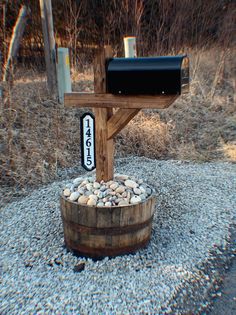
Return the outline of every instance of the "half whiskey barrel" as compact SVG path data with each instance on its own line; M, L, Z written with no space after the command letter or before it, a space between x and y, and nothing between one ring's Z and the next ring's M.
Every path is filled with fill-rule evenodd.
M86 206L70 201L61 195L60 199L61 205L61 213L63 224L65 244L68 249L73 251L78 255L87 256L93 258L101 258L106 256L113 257L119 255L132 253L146 246L150 240L153 216L155 207L155 197L152 195L143 202L137 204L126 206L98 207Z

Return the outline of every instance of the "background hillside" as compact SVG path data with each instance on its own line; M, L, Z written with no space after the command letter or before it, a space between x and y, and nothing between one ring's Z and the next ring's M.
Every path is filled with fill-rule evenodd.
M70 48L73 66L91 61L91 55L96 45L111 44L117 54L123 54L122 40L125 35L138 36L138 51L140 56L145 55L182 52L194 48L208 48L214 45L226 48L235 46L235 32L235 4L233 0L196 0L124 0L120 1L114 0L52 0L54 27L57 44ZM21 58L37 55L38 58L43 52L43 41L41 27L39 0L2 0L1 18L3 32L1 32L0 50L4 52L7 48L12 29L21 5L25 4L31 11L20 52Z

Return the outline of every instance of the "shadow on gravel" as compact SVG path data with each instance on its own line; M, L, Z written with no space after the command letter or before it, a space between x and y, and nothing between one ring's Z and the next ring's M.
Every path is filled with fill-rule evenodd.
M212 310L207 314L212 315L231 315L236 314L236 230L235 230L232 236L233 236L233 246L234 246L232 262L228 270L223 277L223 283L221 289L221 296L220 296L214 301Z

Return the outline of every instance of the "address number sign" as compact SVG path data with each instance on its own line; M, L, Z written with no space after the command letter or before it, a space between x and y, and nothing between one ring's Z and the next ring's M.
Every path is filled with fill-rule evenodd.
M96 166L95 159L95 119L93 114L90 113L86 113L82 115L81 120L81 149L82 165L85 169L89 171L93 170Z

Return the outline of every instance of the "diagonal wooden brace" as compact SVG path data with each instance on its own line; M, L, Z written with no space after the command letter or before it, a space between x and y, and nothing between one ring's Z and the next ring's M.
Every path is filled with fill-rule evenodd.
M141 109L118 109L111 117L108 121L107 124L107 138L108 140L114 138L128 123L140 110Z

